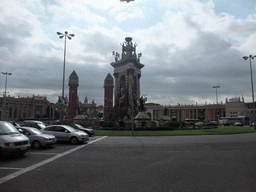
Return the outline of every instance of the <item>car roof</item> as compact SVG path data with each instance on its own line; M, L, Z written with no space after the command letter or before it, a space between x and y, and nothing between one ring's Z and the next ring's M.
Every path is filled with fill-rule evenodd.
M34 130L32 129L39 130L37 128L31 127L24 127L22 126L17 128L22 128L28 130Z
M30 120L26 120L22 122L25 123L44 123L42 121L38 121Z

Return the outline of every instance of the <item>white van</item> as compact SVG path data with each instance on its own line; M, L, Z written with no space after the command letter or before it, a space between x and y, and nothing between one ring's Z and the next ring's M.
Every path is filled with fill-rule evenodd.
M4 121L0 121L0 155L13 155L18 154L22 155L27 152L30 148L30 143L28 137L20 133L19 132L11 123Z

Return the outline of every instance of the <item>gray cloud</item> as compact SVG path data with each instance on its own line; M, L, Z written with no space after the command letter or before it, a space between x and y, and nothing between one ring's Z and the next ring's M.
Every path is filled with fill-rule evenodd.
M242 46L241 40L255 33L255 19L249 21L226 17L221 24L226 29L205 30L203 26L192 19L192 15L183 15L174 20L170 17L165 19L164 23L159 23L146 29L139 29L133 33L129 33L117 27L113 24L106 29L96 26L84 31L73 26L72 30L66 29L76 34L74 42L68 44L65 81L65 95L68 95L68 78L74 69L79 77L78 94L81 102L87 96L90 101L94 100L98 104L103 104L103 97L104 93L103 86L104 80L108 73L113 74L113 68L110 64L115 58L111 55L112 51L122 52L120 44L129 35L138 43L137 53L142 52L143 56L140 61L146 66L142 69L141 86L141 94L148 94L148 102L157 102L161 104L189 104L209 102L215 102L215 91L212 87L217 84L221 86L218 91L220 100L224 101L227 96L244 96L250 99L251 95L249 67L249 62L242 59L243 54L238 48L234 48L233 42L227 39L228 34ZM30 96L40 94L48 97L51 102L56 102L59 95L61 96L63 68L63 47L57 45L58 41L47 39L37 42L31 38L35 36L35 26L29 22L13 17L7 17L6 23L0 23L0 30L6 33L0 37L0 70L14 73L8 80L8 89L12 95ZM36 49L20 54L20 48L25 49L29 44ZM50 22L49 26L55 28L60 24ZM126 23L121 21L120 26L133 23L131 20ZM82 31L82 35L77 36L77 30ZM4 84L2 83L0 89L4 90ZM5 80L2 74L1 82ZM23 40L30 40L33 42L27 42ZM37 28L43 28L39 24ZM50 27L43 24L45 28ZM225 21L229 24L224 25ZM162 18L159 22L163 22Z

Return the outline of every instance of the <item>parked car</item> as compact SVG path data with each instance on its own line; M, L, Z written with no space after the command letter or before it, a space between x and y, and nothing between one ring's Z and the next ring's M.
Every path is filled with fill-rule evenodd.
M242 126L244 125L240 122L237 122L232 125L234 126Z
M3 155L11 155L18 154L22 155L28 151L29 151L30 147L29 138L24 135L20 133L19 132L11 123L4 121L0 121L0 154Z
M90 137L95 135L93 134L95 134L93 129L87 128L84 127L79 124L71 124L73 125L69 125L76 129L84 132L88 134L89 136Z
M29 127L19 127L17 128L19 132L25 135L29 138L30 142L32 148L37 149L41 147L49 146L53 146L56 142L57 141L55 136L54 135L46 134L42 133L42 132L35 128Z
M23 122L21 126L27 127L31 127L36 128L39 130L40 130L46 127L46 125L41 121L30 120L27 120L23 121Z
M207 125L218 125L218 122L216 121L211 121L207 122Z
M14 121L9 122L17 128L18 127L20 127L20 125Z
M195 125L200 126L200 125L204 125L204 122L196 122Z
M72 144L76 144L79 142L85 142L89 140L89 135L86 133L82 131L77 130L70 126L66 125L51 125L41 130L44 133L54 135L58 141L66 141L71 143Z

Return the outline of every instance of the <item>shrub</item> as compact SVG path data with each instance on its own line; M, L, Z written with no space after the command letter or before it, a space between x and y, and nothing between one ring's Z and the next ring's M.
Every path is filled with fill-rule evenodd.
M116 127L116 126L115 122L111 121L106 121L103 123L103 127Z
M165 122L162 126L162 127L171 128L177 128L181 126L181 123L177 121L167 121L169 122Z

